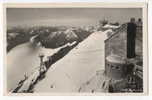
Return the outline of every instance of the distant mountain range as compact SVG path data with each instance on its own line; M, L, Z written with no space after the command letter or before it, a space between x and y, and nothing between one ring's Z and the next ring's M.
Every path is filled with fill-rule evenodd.
M55 27L48 27L42 26L40 27L35 27L27 28L15 27L7 30L7 52L11 50L14 47L18 45L29 41L30 41L32 37L36 43L40 42L42 45L43 46L47 48L56 48L64 45L69 42L78 41L80 42L81 41L90 35L92 33L89 31L81 28L77 28L73 27L69 28L63 26Z

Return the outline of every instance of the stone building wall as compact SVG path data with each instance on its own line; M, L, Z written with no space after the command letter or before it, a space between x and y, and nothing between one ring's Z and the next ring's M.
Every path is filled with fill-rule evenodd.
M105 59L108 55L112 54L112 53L122 57L126 58L127 54L127 24L123 24L118 30L115 30L117 31L106 40L105 41ZM136 47L137 49L141 49L141 50L136 50L137 54L139 52L137 51L142 51L142 34L143 33L142 30L142 26L139 26L137 23L136 38Z
M108 55L113 54L123 57L126 57L127 51L127 24L123 24L117 31L106 40L105 41L105 59Z
M107 73L111 68L109 70L109 66L110 68L108 61L106 61L107 57L112 55L116 55L123 59L126 59L127 57L127 24L123 24L118 30L117 28L117 31L110 36L106 41L105 39L105 69ZM142 26L138 26L137 24L136 37L136 55L138 55L135 59L134 57L134 61L139 62L143 63L142 62L142 58L141 60L142 56ZM141 67L143 66L141 65L140 65ZM118 69L113 69L116 70ZM114 66L113 64L112 66Z

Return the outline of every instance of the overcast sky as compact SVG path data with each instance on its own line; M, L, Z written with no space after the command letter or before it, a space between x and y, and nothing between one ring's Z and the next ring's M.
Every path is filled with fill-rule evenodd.
M141 18L142 18L142 9L138 8L114 8L116 9L112 8L7 8L7 25L10 26L23 26L42 25L47 25L54 26L63 25L74 26L97 25L99 20L104 18L109 20L111 22L118 22L123 23L128 21L131 17L135 17L136 19Z

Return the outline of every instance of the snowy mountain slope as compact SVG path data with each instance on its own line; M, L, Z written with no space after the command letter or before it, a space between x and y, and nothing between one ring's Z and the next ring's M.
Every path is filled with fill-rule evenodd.
M83 41L76 47L72 50L63 58L55 63L48 71L45 78L35 86L34 91L35 92L78 92L78 90L82 84L88 80L95 74L97 70L102 69L104 69L104 42L105 38L103 32L94 32L96 33L92 33L88 38Z
M85 82L87 83L81 84L83 85L79 88L79 92L83 92L83 93L87 92L88 93L92 93L96 92L97 93L98 92L103 93L107 93L109 88L109 83L110 79L105 75L104 70L100 70L98 71L97 72L97 73L87 81Z
M38 58L39 54L43 53L45 55L52 55L60 49L61 48L53 49L48 49L33 45L31 42L27 42L29 43L22 44L17 46L10 51L7 55L7 84L8 84L7 86L8 90L14 89L20 80L24 79L24 74L28 75L32 73L40 64L40 60L39 56ZM44 60L48 58L44 57Z

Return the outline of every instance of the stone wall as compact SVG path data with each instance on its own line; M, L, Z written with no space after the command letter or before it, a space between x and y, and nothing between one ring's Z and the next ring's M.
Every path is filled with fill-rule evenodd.
M127 24L123 24L120 28L115 31L114 34L113 34L106 40L105 41L105 59L108 55L113 54L126 58L127 54ZM136 37L136 51L137 55L141 55L143 54L139 54L137 53L142 53L142 32L143 34L142 30L142 26L138 26L137 24Z
M105 39L105 59L108 55L113 54L123 57L126 57L127 51L127 24L123 24L117 31L116 29L116 32L110 36L106 41Z
M120 28L115 31L117 32L115 32L106 40L105 41L105 69L107 73L109 69L108 68L108 61L107 63L106 58L110 55L116 55L123 59L126 59L127 57L127 24L123 24ZM142 26L138 26L137 24L136 37L136 55L138 55L135 59L134 57L134 61L137 61L142 63L142 59L141 59L142 57ZM140 57L141 60L139 60Z

